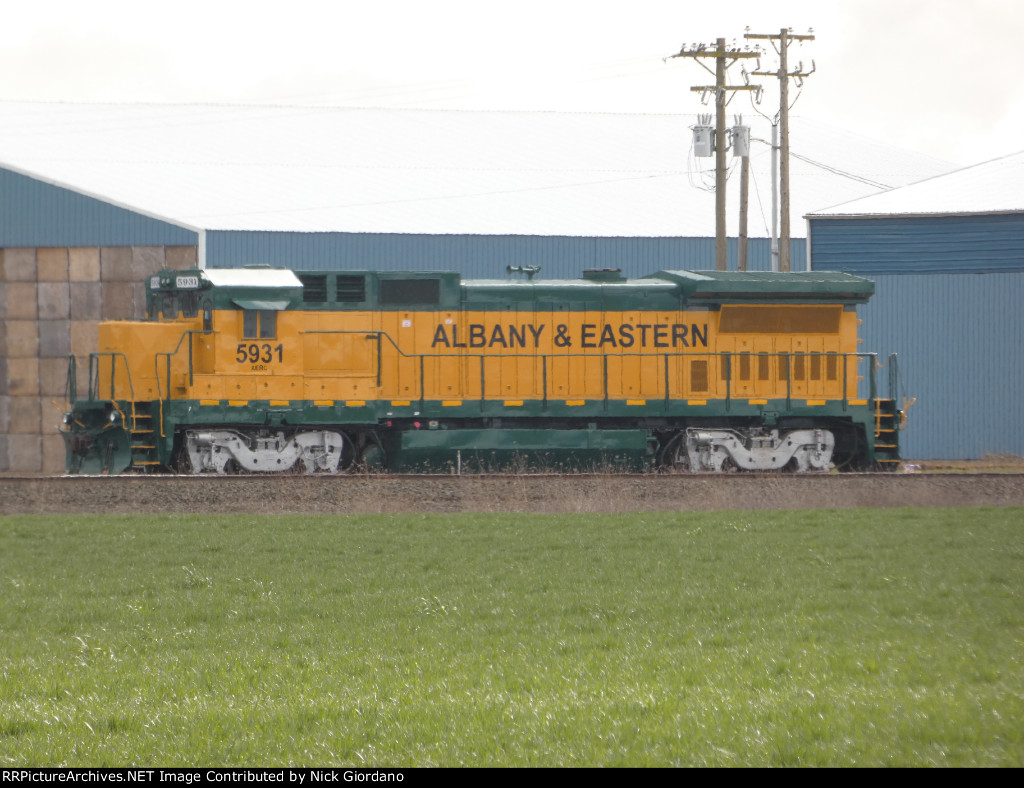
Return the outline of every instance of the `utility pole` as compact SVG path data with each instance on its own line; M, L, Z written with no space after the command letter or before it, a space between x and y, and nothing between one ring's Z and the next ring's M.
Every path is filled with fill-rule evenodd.
M726 154L727 150L726 108L728 91L745 90L760 90L759 86L730 86L726 84L726 73L728 66L738 59L759 57L758 51L727 49L725 38L718 38L713 50L702 44L693 44L689 50L684 45L679 53L670 57L690 57L715 76L715 86L693 86L690 91L701 92L704 97L713 91L716 102L715 154L716 162L716 270L727 271L726 218ZM715 58L716 64L714 72L701 62L700 58Z
M739 228L737 260L737 271L747 271L748 243L748 203L749 181L749 155L741 158L740 201Z
M743 125L742 115L736 115L735 124L730 132L734 157L739 157L741 161L740 186L739 230L737 252L737 271L747 271L748 249L748 204L749 180L750 128Z
M784 27L779 34L745 34L746 39L766 39L771 41L780 57L780 64L777 72L754 71L753 75L778 77L780 85L780 94L781 172L781 209L780 270L787 273L791 270L790 257L790 210L789 187L789 107L788 88L790 78L796 78L802 82L802 78L810 75L814 70L813 60L811 71L803 72L801 63L793 73L788 70L788 47L792 41L814 40L814 34L795 35Z
M778 155L779 151L778 138L778 122L772 122L771 151L771 205L772 209L771 226L771 263L773 272L780 272L779 255L778 232Z

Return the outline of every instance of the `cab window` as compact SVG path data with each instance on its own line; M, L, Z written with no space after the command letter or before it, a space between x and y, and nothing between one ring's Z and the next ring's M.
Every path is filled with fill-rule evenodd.
M271 339L276 337L276 312L272 310L243 310L243 338L250 339Z

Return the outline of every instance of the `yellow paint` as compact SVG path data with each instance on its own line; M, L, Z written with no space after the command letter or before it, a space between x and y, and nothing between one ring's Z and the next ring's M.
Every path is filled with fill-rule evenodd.
M335 401L331 400L315 400L313 405L320 407L333 407Z
M725 305L721 312L693 311L644 312L639 310L578 312L556 310L471 312L278 311L275 338L244 338L241 310L216 310L211 334L185 334L202 330L202 318L147 322L111 321L100 324L100 352L123 353L128 365L119 357L101 357L98 372L101 397L108 397L112 377L116 399L194 398L205 402L269 400L277 406L306 401L321 406L386 401L395 407L408 407L421 398L453 407L482 397L496 402L563 401L573 406L606 399L638 406L668 398L698 406L728 396L757 404L788 397L823 403L857 395L857 361L835 355L857 352L856 314L831 305ZM722 353L732 353L728 371ZM779 354L802 354L787 361Z
M568 406L581 406L585 405L585 400L567 400L565 404Z
M271 400L269 404L272 407L286 407L290 406L290 400Z
M249 404L249 400L229 400L227 405L234 407L243 407Z
M367 403L363 400L348 400L344 402L346 407L364 407Z
M200 400L200 405L205 406L219 406L221 401L217 400L203 399L205 400Z
M443 400L441 404L444 407L457 407L463 405L462 400Z
M807 400L807 406L822 406L826 404L826 400Z
M507 407L520 407L524 405L523 400L506 400L503 404Z

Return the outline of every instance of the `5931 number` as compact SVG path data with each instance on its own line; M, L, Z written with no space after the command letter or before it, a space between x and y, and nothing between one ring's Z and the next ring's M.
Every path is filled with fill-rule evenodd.
M279 344L275 347L268 343L259 344L257 343L238 343L236 351L236 361L239 363L270 363L276 359L279 363L283 361L283 344Z

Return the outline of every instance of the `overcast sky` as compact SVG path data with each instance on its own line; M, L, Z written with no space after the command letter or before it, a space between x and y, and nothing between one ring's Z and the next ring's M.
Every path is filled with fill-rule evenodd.
M790 47L790 67L816 65L791 111L799 115L965 166L1024 150L1024 46L1024 3L1014 0L736 0L720 3L679 0L519 0L509 3L456 0L290 0L286 2L207 0L50 0L39 3L5 3L0 19L5 35L0 54L0 100L331 104L341 106L678 113L710 111L689 88L712 77L691 59L662 60L685 46L724 37L742 47L745 27L756 33L778 33L783 26L802 34L813 28L814 41ZM760 110L772 116L778 109L777 80L768 80ZM728 113L754 113L747 95L737 94ZM777 69L777 55L771 50L761 61L762 70ZM729 72L731 84L741 82L739 62Z

